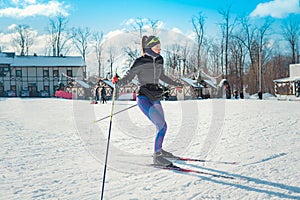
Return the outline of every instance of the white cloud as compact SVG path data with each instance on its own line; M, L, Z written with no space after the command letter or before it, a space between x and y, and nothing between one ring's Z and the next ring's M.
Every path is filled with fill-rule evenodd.
M147 30L152 30L151 24L151 20L147 18L131 18L127 20L120 24L122 25L126 25L124 26L139 28L137 24L138 23L143 23L143 30L149 31ZM157 21L156 24L156 29L158 30L163 29L165 25L164 24L162 21Z
M113 38L125 32L122 30L116 29L118 30L111 31L105 35L104 34L103 42L104 42Z
M275 18L283 18L290 14L299 14L300 12L299 0L271 0L273 1L258 4L256 8L250 15L250 16L255 17L262 17L271 16Z
M24 1L30 4L35 4L36 2L36 0L26 0Z
M166 28L165 27L165 26L164 22L160 21L158 21L157 24L157 28L158 30Z
M147 24L149 20L146 18L138 18L140 19L136 18L131 18L127 20L123 23L121 24L124 24L128 26L136 26L137 22L139 23L143 23L144 25Z
M24 6L30 4L35 4L36 2L36 0L10 0L11 4L20 6L20 5Z
M11 0L11 4L16 5L18 5L19 1L20 0Z
M41 35L36 35L35 40L34 38L34 43L30 48L30 54L38 53L36 54L40 55L46 55L46 48L47 42L49 38L49 35L45 34Z
M175 27L171 29L171 31L181 34L182 34L182 31L178 28Z
M10 24L12 25L8 26L8 30L13 30L18 26L15 24Z
M67 16L69 15L68 10L69 6L54 0L48 2L48 3L44 4L38 3L37 4L35 0L24 0L26 1L13 0L12 3L16 3L22 7L11 7L0 9L0 17L8 17L19 18L23 18L31 16L37 16L37 15L50 17L48 16L55 16L60 15Z
M146 32L152 33L153 31L153 29L150 21L146 23L143 28ZM155 26L156 31L158 31L162 29L164 29L165 25L162 21L157 21L156 25L155 23L156 28Z
M15 33L10 33L6 34L4 33L0 33L0 46L2 50L3 51L8 52L12 52L17 51L12 44L13 44L13 38L15 37Z

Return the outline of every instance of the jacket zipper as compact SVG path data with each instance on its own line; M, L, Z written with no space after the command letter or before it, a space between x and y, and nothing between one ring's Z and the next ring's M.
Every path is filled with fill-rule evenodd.
M155 84L156 80L156 67L155 62L156 58L154 56L153 58L153 65L154 71L153 69L154 73L153 75L155 76L153 76L154 80L153 80Z

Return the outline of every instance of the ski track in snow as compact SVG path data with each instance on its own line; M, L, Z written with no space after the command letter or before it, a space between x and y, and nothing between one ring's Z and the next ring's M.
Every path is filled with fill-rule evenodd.
M141 113L137 107L115 116L113 120L112 134L104 196L107 199L252 199L300 199L300 175L299 171L300 161L300 102L268 100L211 100L172 102L163 102L168 128L164 145L166 149L184 157L222 161L237 161L239 165L228 165L211 162L204 163L175 161L177 165L187 168L234 177L237 179L231 180L197 174L176 172L146 166L152 162L151 158L155 128ZM0 102L0 200L21 199L84 199L88 200L100 198L108 124L108 119L95 124L93 121L109 114L111 103L93 105L86 101L75 101L51 98L47 99L34 99L2 98ZM117 111L136 103L117 101L115 109Z

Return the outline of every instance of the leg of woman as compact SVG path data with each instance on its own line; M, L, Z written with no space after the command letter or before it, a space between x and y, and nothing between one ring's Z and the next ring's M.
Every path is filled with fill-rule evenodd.
M155 140L155 144L154 148L155 152L157 152L161 150L165 134L167 130L167 125L165 120L163 110L160 101L152 101L148 99L149 98L143 96L139 96L137 99L137 101L138 105L141 110L149 119L153 124L155 124L157 130L157 134Z

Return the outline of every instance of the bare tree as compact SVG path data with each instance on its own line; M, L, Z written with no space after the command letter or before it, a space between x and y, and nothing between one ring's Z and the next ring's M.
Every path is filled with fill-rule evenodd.
M102 73L101 69L102 63L102 53L103 49L102 45L103 39L103 32L97 32L93 34L94 42L94 46L96 54L96 56L98 64L98 77L101 77L101 73Z
M154 35L158 34L157 33L158 24L159 20L157 20L149 19L149 22L151 26L153 36Z
M127 55L127 61L129 68L137 57L138 58L141 54L141 51L140 50L133 47L134 48L130 47L124 47L123 49L122 47L122 51L126 54L124 55Z
M262 80L263 66L265 63L266 57L267 57L266 53L265 49L266 47L266 43L265 38L268 33L266 33L270 30L271 24L272 26L273 21L268 18L267 18L262 26L258 28L258 38L259 46L258 51L259 49L258 56L258 62L259 78L259 91L262 92ZM264 50L265 52L263 52ZM262 54L264 53L264 55Z
M15 30L17 34L17 38L15 38L13 39L13 43L19 47L20 49L20 54L21 56L25 56L25 38L24 34L25 30L29 27L26 25L19 25L15 27Z
M26 38L25 41L26 41L25 44L25 53L28 57L29 53L29 48L33 45L35 37L36 37L36 35L33 31L29 30L30 31L26 32L25 37Z
M133 42L135 45L135 47L127 47L123 48L123 50L128 56L129 65L131 64L134 59L138 57L138 52L141 52L136 48L141 42L141 40L143 36L144 28L145 30L146 21L148 20L144 19L140 18L142 17L137 17L131 25L135 32L137 32L137 36L134 32L134 34L136 37ZM153 19L152 25L153 33L156 29L156 23Z
M172 74L175 74L175 71L179 72L181 71L180 67L181 67L179 64L181 57L180 53L181 49L180 45L176 44L173 44L170 49L167 49L166 52L167 61L166 59L166 65L172 68L173 70Z
M267 61L265 65L265 69L263 79L265 92L273 93L274 94L275 93L274 88L274 84L273 80L286 77L289 75L289 71L290 57L288 56L284 56L282 53L282 46L279 45L281 44L275 44L275 46L273 49L273 54L270 60Z
M216 76L219 74L219 67L221 59L221 49L218 43L219 42L214 40L216 39L210 39L209 43L208 41L209 49L210 64L212 68L212 73L215 77Z
M224 22L220 24L221 29L222 33L222 47L225 58L225 78L227 78L228 72L229 62L228 64L229 54L228 56L229 48L229 42L230 37L231 37L235 22L231 22L231 16L230 11L231 13L231 7L227 7L226 9L223 9L219 11L219 14L221 14L223 18Z
M29 52L29 48L32 46L35 36L34 32L30 29L30 27L26 25L17 25L14 30L17 34L17 35L13 40L14 45L18 46L20 49L20 55L23 56L28 56Z
M250 61L250 68L248 72L247 78L243 79L247 82L249 90L248 92L253 92L257 91L256 86L257 86L258 78L257 74L258 74L257 68L258 64L257 55L258 46L256 38L257 27L252 26L247 17L241 17L240 20L241 29L237 31L236 32L232 37L237 39L243 44L247 51Z
M209 58L210 48L210 44L209 46L210 41L205 38L203 42L203 47L205 48L203 48L201 56L202 60L201 62L202 66L202 71L206 73L208 73L209 70L210 72L211 66L209 63Z
M289 20L284 21L281 27L282 29L282 35L289 43L291 49L292 57L292 64L294 64L299 61L297 58L298 53L297 45L299 44L300 30L300 21L299 16L294 16L294 17L287 19Z
M189 73L188 58L190 53L190 49L189 49L188 45L184 45L186 46L182 47L181 61L183 62L182 75L188 74Z
M249 55L250 63L250 68L248 72L247 79L248 86L250 94L258 91L262 92L262 81L264 65L268 58L268 52L266 36L267 36L273 22L273 21L268 18L265 19L264 23L260 26L254 26L250 24L248 18L244 17L240 19L242 29L237 33L233 36L236 38L245 46Z
M137 17L134 21L133 25L132 23L131 25L135 31L137 31L139 33L139 37L142 38L145 24L144 18L143 20L141 17Z
M113 65L116 59L116 51L115 47L112 47L112 45L109 49L109 58L108 62L110 63L110 78L114 77L113 76Z
M236 38L232 38L232 39L229 46L230 57L229 64L230 68L230 72L229 74L231 82L234 86L234 88L237 92L238 91L242 92L243 90L244 80L243 82L244 76L244 69L246 53L245 47L243 43L239 39L235 37Z
M88 45L90 38L91 34L90 29L86 27L87 28L73 28L72 31L72 36L73 42L76 48L80 53L84 61L86 61L86 56Z
M197 49L197 61L198 79L199 84L201 80L201 50L204 38L204 31L205 19L206 17L200 12L199 11L198 16L194 16L192 19L192 23L193 29L196 35Z
M68 48L65 47L66 43L73 37L68 33L67 26L68 22L66 18L62 16L59 16L55 19L50 19L50 24L48 28L49 34L49 40L52 50L52 56L60 56L64 50L68 51Z
M138 17L134 19L134 20L131 24L131 26L135 32L139 33L137 34L140 39L142 38L143 34L150 25L150 27L152 32L151 34L156 36L158 27L160 21L155 19L151 19Z

